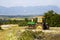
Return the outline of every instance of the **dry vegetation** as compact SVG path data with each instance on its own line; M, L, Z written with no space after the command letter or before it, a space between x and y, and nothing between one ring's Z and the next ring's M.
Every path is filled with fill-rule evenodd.
M60 27L51 27L49 31L48 30L43 30L44 31L44 37L43 40L60 40ZM21 28L18 27L11 28L7 30L2 30L2 31L0 31L0 40L9 40L9 38L5 39L7 36L6 35L10 35L10 33L13 33L13 35L12 36L15 36L15 33L17 33L17 31L20 31L21 30ZM16 38L14 39L13 38L11 40L16 40ZM22 29L23 30L23 29ZM50 31L50 32L49 32Z

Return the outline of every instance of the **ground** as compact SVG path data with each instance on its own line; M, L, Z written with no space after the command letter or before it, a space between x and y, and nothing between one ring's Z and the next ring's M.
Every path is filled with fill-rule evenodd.
M45 38L47 40L60 40L60 27L50 27L50 30L42 30L45 34L46 35ZM20 27L22 28L18 27L15 27L7 30L3 30L1 31L0 29L0 40L4 40L5 36L7 33L8 32L10 31L8 30L16 30L14 31L20 30L24 31L24 28Z

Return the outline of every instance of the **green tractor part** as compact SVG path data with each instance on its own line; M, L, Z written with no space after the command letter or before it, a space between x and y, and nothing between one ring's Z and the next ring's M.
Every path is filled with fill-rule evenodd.
M32 29L36 28L35 27L35 24L37 23L33 22L28 22L28 26L30 27L27 28Z

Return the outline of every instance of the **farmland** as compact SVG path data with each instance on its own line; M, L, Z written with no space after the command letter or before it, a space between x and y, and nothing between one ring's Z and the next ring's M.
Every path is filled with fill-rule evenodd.
M60 18L59 19L60 15L55 13L53 10L47 12L47 13L44 14L44 16L41 17L41 16L36 16L31 18L29 17L29 18L21 18L19 17L19 18L15 18L14 16L13 18L4 18L4 19L2 18L2 19L0 19L0 26L2 28L4 27L4 28L9 28L5 30L5 29L0 29L0 40L60 40ZM14 25L17 24L18 26L10 27L13 26L11 24L12 24ZM3 26L1 26L2 24ZM29 29L30 27L31 29ZM6 20L6 19L8 19ZM57 19L56 18L57 18ZM3 20L2 20L3 19ZM47 29L48 29L48 30Z
M60 40L60 31L59 30L60 30L60 27L58 28L57 27L50 27L50 30L42 30L43 33L45 34L41 36L45 36L42 39L44 39L44 40ZM7 37L8 35L12 35L12 38L14 37L15 34L16 36L20 35L22 33L22 30L26 30L19 27L15 27L7 30L0 30L0 40L8 40L9 39L10 40L11 39L12 40L11 38L9 39L9 37ZM16 35L16 33L18 33L18 35ZM17 39L14 39L14 40L17 40ZM59 29L59 30L58 29ZM10 33L11 33L11 34ZM12 35L13 34L13 35ZM28 35L28 34L27 34ZM32 34L31 34L32 35ZM7 35L7 36L6 35ZM17 37L16 38L17 38Z

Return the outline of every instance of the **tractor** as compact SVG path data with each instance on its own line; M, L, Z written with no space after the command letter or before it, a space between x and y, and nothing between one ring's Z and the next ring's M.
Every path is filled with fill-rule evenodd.
M34 21L28 22L28 26L30 27L27 28L32 29L38 29L45 30L49 29L49 27L47 23L46 24L46 19L42 17L42 18L37 19L37 22L32 22Z

